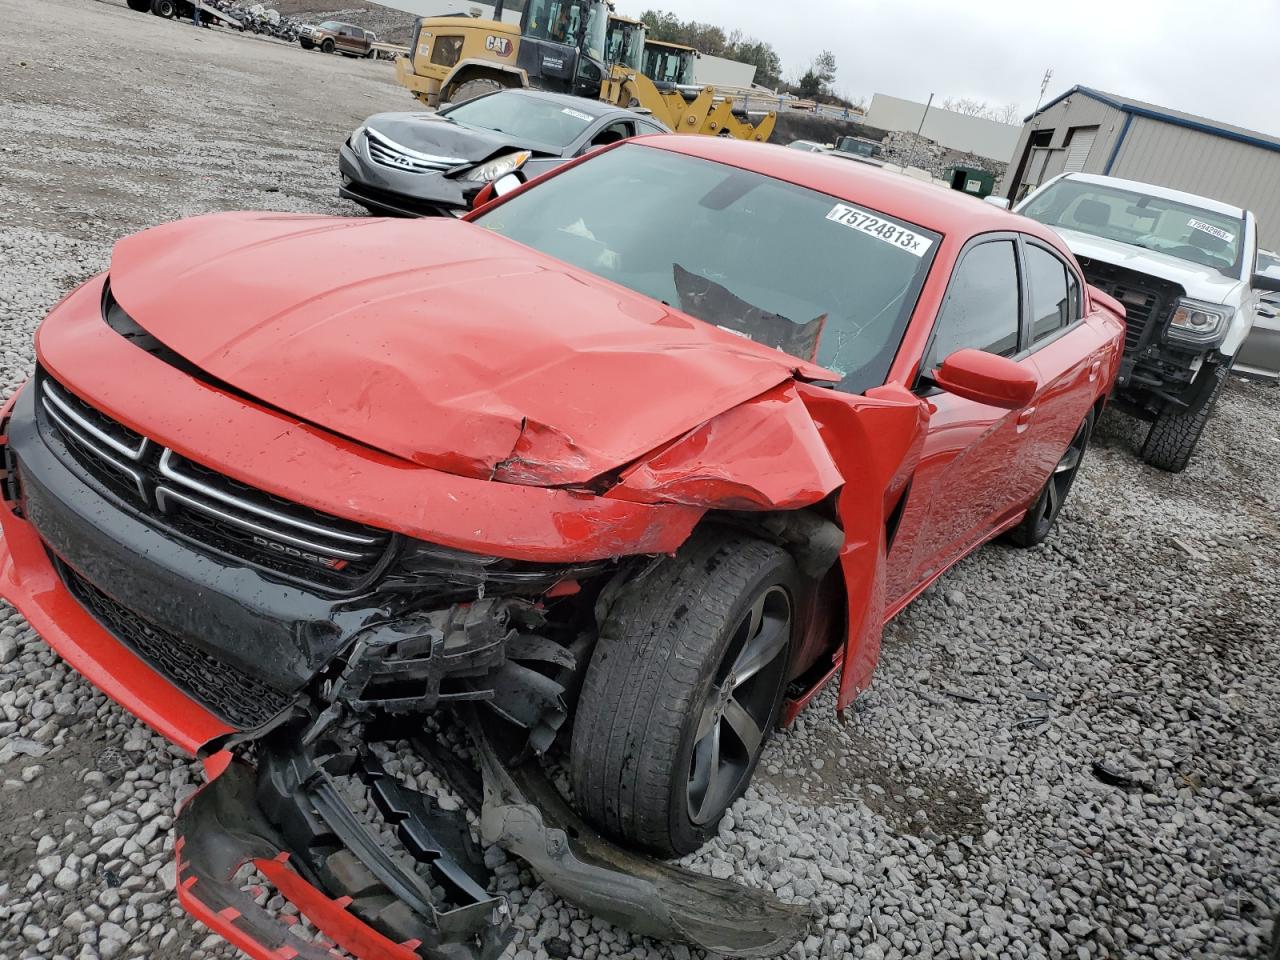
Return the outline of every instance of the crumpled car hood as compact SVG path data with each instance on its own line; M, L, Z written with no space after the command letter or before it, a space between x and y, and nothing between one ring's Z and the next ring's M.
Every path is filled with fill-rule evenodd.
M1133 245L1063 228L1055 228L1075 256L1096 260L1180 284L1189 297L1213 303L1229 303L1243 281L1227 277L1212 268Z
M708 419L800 374L818 379L836 379L828 371L703 323L645 297L467 223L444 220L395 221L260 214L221 214L165 225L122 240L112 254L111 285L115 298L137 323L182 357L223 382L282 411L408 461L467 476L541 485L577 485L632 461Z

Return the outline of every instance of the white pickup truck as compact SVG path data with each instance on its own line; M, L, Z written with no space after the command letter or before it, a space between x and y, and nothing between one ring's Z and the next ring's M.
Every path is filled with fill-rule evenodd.
M1261 293L1280 289L1279 278L1256 273L1257 231L1253 213L1214 200L1148 184L1095 175L1071 173L1054 178L1029 195L1014 209L1057 230L1075 255L1089 283L1120 301L1127 310L1126 350L1114 392L1117 405L1151 423L1141 458L1159 468L1177 472L1186 467L1237 355L1255 322Z

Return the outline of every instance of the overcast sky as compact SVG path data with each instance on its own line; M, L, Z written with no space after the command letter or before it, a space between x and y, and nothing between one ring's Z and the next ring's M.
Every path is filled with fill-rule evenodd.
M1044 70L1053 69L1047 98L1078 83L1280 136L1280 0L1074 0L1052 3L1033 0L781 0L622 0L620 11L637 14L648 8L667 9L682 18L709 21L771 42L783 60L784 76L793 77L824 47L835 52L839 69L835 87L852 100L879 92L923 102L932 91L940 99L969 96L997 104L1016 102L1026 115L1035 107Z

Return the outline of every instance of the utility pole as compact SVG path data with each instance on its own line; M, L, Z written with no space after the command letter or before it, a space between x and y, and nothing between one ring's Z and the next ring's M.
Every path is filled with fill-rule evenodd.
M1046 91L1053 74L1052 68L1047 68L1040 87L1040 94L1033 115L1033 126L1038 125L1038 113L1043 102Z
M912 142L911 151L904 167L909 168L913 162L917 147L919 138L929 110L935 94L931 92L922 114L921 120L917 130L917 140Z

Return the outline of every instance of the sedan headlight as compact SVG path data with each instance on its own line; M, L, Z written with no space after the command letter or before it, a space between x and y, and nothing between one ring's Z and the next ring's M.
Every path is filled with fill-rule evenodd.
M479 165L462 175L461 179L468 181L483 182L489 182L514 172L519 169L527 162L531 155L529 151L517 151L494 158Z
M610 567L611 561L596 561L564 564L527 562L471 553L413 539L407 541L400 557L388 572L386 587L397 589L409 588L439 598L499 596L539 596L563 580L575 580L600 574Z
M1199 346L1205 346L1217 343L1222 339L1234 314L1234 309L1225 305L1209 303L1182 297L1175 304L1175 308L1167 329L1167 337L1172 340Z
M363 124L354 130L348 139L347 143L355 147L364 135L367 127Z

